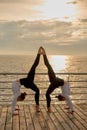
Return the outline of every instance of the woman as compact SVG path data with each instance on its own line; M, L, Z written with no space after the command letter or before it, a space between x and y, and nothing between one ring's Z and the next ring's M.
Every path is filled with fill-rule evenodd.
M34 62L26 78L23 78L13 82L12 86L12 90L14 95L12 103L12 115L16 115L14 114L16 102L19 101L23 101L25 99L26 93L21 93L20 91L21 85L24 85L25 88L29 88L36 92L35 95L36 109L37 112L39 112L39 90L35 83L34 82L35 72L36 68L39 63L40 57L40 52L41 54L40 50L41 50L39 47L38 53Z
M46 92L47 107L48 112L51 112L50 103L51 103L51 99L50 94L57 88L61 86L62 91L64 96L65 96L66 99L68 104L72 111L73 113L73 106L71 101L68 95L68 90L69 86L68 88L68 83L63 80L63 79L56 77L55 73L52 68L50 64L46 55L46 53L43 47L41 47L44 60L44 62L48 70L48 73L50 84Z
M64 85L64 80L60 78L56 77L56 76L47 58L46 53L43 47L41 47L41 51L42 49L41 53L43 54L44 62L48 70L48 73L50 84L48 88L46 93L47 107L48 112L51 112L50 103L51 103L51 99L50 95L54 90L60 86Z

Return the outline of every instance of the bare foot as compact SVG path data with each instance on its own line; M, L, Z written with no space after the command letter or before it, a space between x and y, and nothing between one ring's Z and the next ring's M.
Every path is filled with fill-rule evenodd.
M45 55L46 53L44 48L42 46L41 48L42 54Z
M40 110L39 105L36 105L36 112L40 112Z
M51 108L49 106L47 109L47 112L51 113Z
M38 54L41 54L41 46L38 51Z

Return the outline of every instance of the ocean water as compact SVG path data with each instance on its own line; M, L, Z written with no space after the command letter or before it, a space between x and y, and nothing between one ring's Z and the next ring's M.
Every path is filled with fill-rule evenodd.
M56 73L87 73L87 56L73 56L55 55L48 55L48 57L49 61L55 72ZM34 61L36 56L34 55L0 55L0 73L28 73ZM79 96L80 100L82 98L87 98L87 75L70 75L72 76L66 75L56 75L59 77L63 78L64 80L68 80L68 77L71 82L70 83L71 89L71 93L77 92L77 94L72 96L74 98L78 98ZM0 75L0 94L1 92L0 100L4 101L5 99L3 95L4 94L12 94L11 89L8 88L11 88L11 84L7 83L5 84L1 82L4 81L13 81L18 78L21 78L21 76L17 76L12 75L10 76L4 75ZM39 65L38 66L36 69L36 73L47 73L47 69L45 65L44 64L43 60L43 56L41 56ZM39 76L35 76L35 80L37 81L39 80L43 81L45 80L49 80L47 75L40 75L40 78ZM39 87L45 87L44 83ZM60 92L59 88L56 92ZM10 97L8 96L7 100L12 97ZM47 83L46 90L48 86L48 84ZM77 81L78 82L73 82L73 81ZM82 92L80 93L82 94L78 94L78 93ZM22 76L23 78L24 76L24 75ZM4 87L4 91L3 89ZM83 94L84 93L86 94Z
M79 73L82 72L83 73L87 72L87 56L72 56L56 55L48 55L48 57L49 61L53 68L55 72L74 72L77 73L75 72ZM8 73L6 72L24 72L24 73L26 72L27 73L30 69L34 61L36 56L34 55L0 55L0 73L4 72ZM46 71L47 73L46 68L44 65L43 58L42 54L41 57L39 65L39 69L40 69L43 71L41 72Z

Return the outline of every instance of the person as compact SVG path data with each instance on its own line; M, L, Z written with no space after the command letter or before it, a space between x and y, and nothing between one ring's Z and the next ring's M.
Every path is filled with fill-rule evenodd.
M50 108L51 99L50 95L54 90L60 86L62 86L64 84L64 80L60 78L56 77L55 73L52 68L49 62L45 51L43 47L41 47L41 50L43 51L41 51L43 55L44 60L44 64L45 64L48 70L48 73L50 84L46 92L47 108L47 111L50 112L51 112L51 106Z
M62 91L62 93L55 97L59 99L59 101L66 101L68 106L66 109L69 109L69 113L73 114L74 112L74 110L72 102L69 96L70 94L70 86L68 82L66 81L65 81L63 86L60 86Z
M47 108L47 111L50 112L51 112L51 106L50 108L51 100L50 94L57 88L61 86L62 87L63 86L64 88L65 84L65 81L62 79L58 77L56 77L55 73L51 66L49 62L45 51L43 47L41 47L41 51L42 49L41 54L42 52L44 60L44 64L45 64L48 70L48 73L50 84L46 92ZM69 101L68 97L67 98Z
M17 101L23 101L25 98L27 94L25 92L23 93L20 92L21 85L22 85L26 88L29 88L33 90L34 92L35 90L35 97L36 107L36 111L39 112L40 111L39 106L39 90L35 83L34 84L35 71L37 66L38 66L40 58L40 52L41 54L40 50L42 49L39 48L36 58L29 72L30 73L28 73L26 78L22 78L13 82L12 85L12 90L14 95L11 107L12 111L12 115L18 115L14 113L15 109L15 108Z

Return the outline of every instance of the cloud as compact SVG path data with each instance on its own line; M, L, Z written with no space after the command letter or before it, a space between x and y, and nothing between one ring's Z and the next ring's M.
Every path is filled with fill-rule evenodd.
M34 1L30 0L2 0L2 1L0 0L0 19L3 20L11 20L9 21L14 20L20 20L27 19L25 20L34 19L40 16L42 12L35 7L41 6L44 2L44 0L38 0Z
M41 4L45 1L43 0L35 0L37 1L29 0L0 0L0 3L8 4L9 3L29 3L31 6L31 4L34 5Z
M23 2L24 0L18 0L18 1L17 0L13 1L13 0L0 0L0 3L14 3L14 2L21 2L22 1ZM26 0L25 1L26 1Z
M46 20L40 21L41 20L37 21L21 21L13 22L15 21L11 22L1 22L0 25L1 34L3 38L4 39L8 39L6 38L13 39L11 38L15 39L19 39L19 40L21 39L26 41L27 40L32 41L34 39L36 41L41 40L39 41L43 41L47 40L49 42L48 40L50 40L50 41L54 39L54 40L57 39L59 41L64 40L65 42L65 38L68 39L73 39L71 38L75 36L74 35L78 34L77 32L81 33L80 32L80 28L77 24L75 27L72 23L68 22L69 23L56 20L52 21L53 20ZM82 26L81 29L82 31Z
M82 24L80 27L79 24L74 24L71 22L66 22L50 19L52 20L47 20L29 21L24 20L18 21L10 21L12 22L6 21L1 21L0 24L0 46L1 50L6 50L16 52L16 51L23 52L29 52L29 51L37 49L41 45L46 47L50 50L49 48L56 50L55 53L62 51L65 52L63 48L66 48L67 51L69 47L71 51L73 47L74 46L79 42L81 47L81 43L83 46L83 43L81 42L80 44L80 40L83 41L84 43L84 39L87 39L87 35L86 30L87 29L86 25ZM79 20L80 25L84 20Z
M79 2L75 1L70 1L72 2L67 2L67 4L77 4Z
M83 23L87 23L87 17L83 18L81 19L80 17L79 21Z

